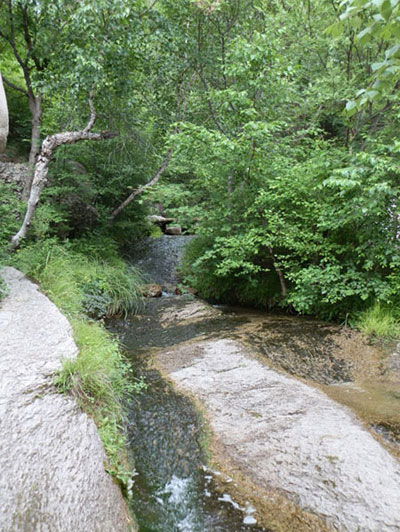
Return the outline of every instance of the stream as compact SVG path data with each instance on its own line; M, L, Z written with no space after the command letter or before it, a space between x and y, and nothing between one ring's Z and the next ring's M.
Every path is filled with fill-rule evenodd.
M299 317L276 316L250 310L220 307L206 309L191 296L173 296L177 281L175 269L179 262L183 247L191 237L165 236L148 240L130 254L131 260L149 274L149 281L162 284L164 297L145 300L145 308L138 316L107 321L108 328L117 334L134 370L135 377L145 377L148 388L135 397L129 407L128 435L138 474L135 478L132 505L141 532L241 532L277 530L289 530L288 525L275 527L259 521L250 497L237 499L233 495L237 480L226 473L208 467L207 425L190 399L177 391L153 363L157 354L181 344L186 345L200 340L215 341L222 339L236 340L250 347L257 357L269 366L310 384L357 413L379 441L395 456L399 455L400 397L398 390L398 358L388 357L390 364L384 364L381 350L362 342L352 331L337 326Z
M159 348L171 346L207 333L217 334L223 331L231 330L234 325L229 318L213 323L164 329L160 324L159 318L163 311L183 307L191 298L181 296L147 300L143 314L128 320L113 320L108 323L109 328L117 333L134 368L135 377L144 377L149 387L134 398L129 409L128 435L138 474L134 482L132 505L141 532L235 532L266 531L267 529L256 525L250 504L241 506L226 493L221 492L217 484L222 474L207 467L207 458L204 446L203 423L201 417L188 398L176 392L156 369L149 367L149 356ZM230 479L224 476L223 481L229 483Z

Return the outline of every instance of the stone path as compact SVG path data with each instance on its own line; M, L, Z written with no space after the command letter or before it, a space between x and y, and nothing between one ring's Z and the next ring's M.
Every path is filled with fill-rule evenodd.
M78 409L73 399L55 392L52 387L52 377L61 366L61 358L76 357L77 350L68 321L42 293L16 269L5 268L0 272L9 287L9 294L0 305L0 532L124 532L132 529L124 501L119 489L103 468L106 457L94 423Z

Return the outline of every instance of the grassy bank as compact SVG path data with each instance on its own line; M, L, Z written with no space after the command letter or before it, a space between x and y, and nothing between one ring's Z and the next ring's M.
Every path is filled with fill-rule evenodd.
M54 380L60 392L72 394L79 405L96 423L109 460L108 471L120 484L125 494L129 494L133 476L127 455L126 437L124 430L124 416L123 399L143 388L143 383L132 378L129 365L124 359L114 338L106 331L99 318L114 315L124 315L137 309L140 302L139 288L142 280L137 271L127 266L119 256L115 244L107 239L60 243L52 239L33 244L17 252L11 259L11 264L39 283L40 287L70 321L79 353L76 359L64 361L62 369Z
M398 317L398 312L393 308L378 303L375 304L359 314L354 321L353 325L365 334L373 338L384 340L388 339L392 340L400 338L400 321Z

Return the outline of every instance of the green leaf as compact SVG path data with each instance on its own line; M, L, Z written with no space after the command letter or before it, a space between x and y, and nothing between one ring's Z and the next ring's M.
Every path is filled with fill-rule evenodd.
M331 25L327 28L326 28L325 32L327 35L331 35L334 39L337 38L342 35L344 30L343 23L339 21Z
M355 101L353 100L351 100L346 103L346 113L350 116L351 116L357 112L357 105Z
M387 63L383 62L376 62L371 64L371 68L374 72L382 68Z
M400 49L400 44L397 44L393 46L389 49L387 51L386 49L385 56L387 59L390 58L396 54Z
M383 17L386 21L388 21L392 13L392 8L390 0L385 0L382 4L381 9L380 7L380 12Z
M372 36L372 28L370 27L365 28L365 29L358 33L357 38L358 41L362 44L363 44L371 40Z

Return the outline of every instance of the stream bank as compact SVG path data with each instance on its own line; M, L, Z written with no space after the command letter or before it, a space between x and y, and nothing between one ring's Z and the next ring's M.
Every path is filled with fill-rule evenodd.
M73 398L57 393L52 383L54 374L61 368L63 358L73 358L78 354L69 323L54 305L23 274L12 268L4 268L1 273L10 291L0 305L0 328L2 341L0 351L1 394L0 399L0 493L2 504L0 510L0 530L6 532L68 532L72 531L105 532L127 532L135 529L119 488L105 470L106 456L94 423L77 406Z

